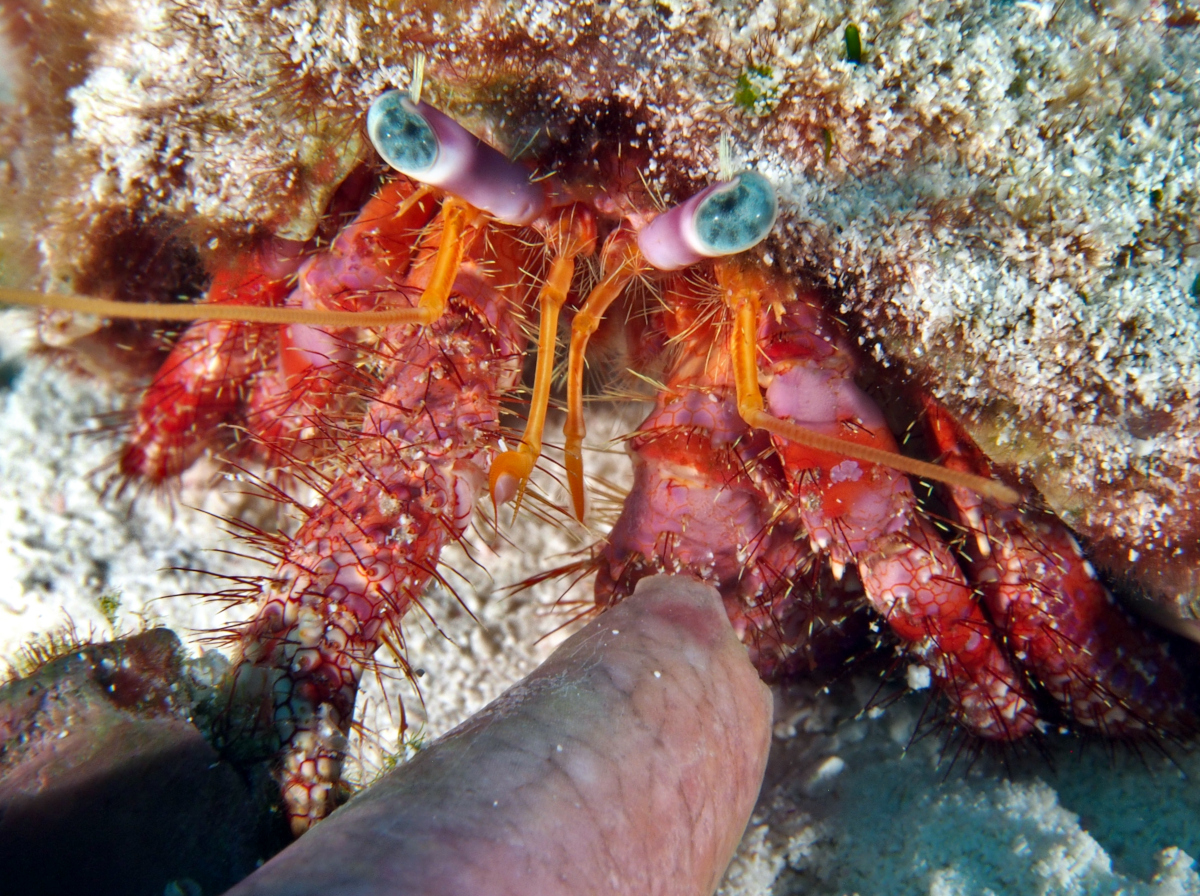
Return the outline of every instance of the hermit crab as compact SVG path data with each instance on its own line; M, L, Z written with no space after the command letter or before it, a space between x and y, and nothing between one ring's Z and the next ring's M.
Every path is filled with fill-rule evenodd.
M264 464L280 495L297 475L319 495L293 534L273 544L277 566L262 582L256 615L233 636L245 687L263 694L280 746L280 782L294 833L301 833L333 809L359 682L382 644L403 651L400 621L435 576L442 547L462 537L486 489L494 506L522 498L541 450L553 383L559 314L572 312L566 381L565 472L575 515L583 515L584 363L589 339L637 283L645 302L624 316L632 358L659 358L654 410L629 441L635 482L612 533L572 570L597 570L597 606L611 605L655 572L685 573L718 586L732 622L763 675L775 678L841 658L852 618L866 605L888 626L910 656L909 680L931 680L945 699L947 718L981 738L1008 742L1054 720L1114 737L1186 737L1196 725L1182 672L1163 646L1112 600L1067 528L992 466L948 413L928 398L919 417L938 464L902 456L882 412L857 382L857 352L818 291L745 254L769 234L777 213L774 188L753 170L732 173L666 211L637 196L579 187L567 173L538 179L420 98L419 77L411 94L387 91L371 105L365 128L381 159L400 174L384 179L327 247L268 238L217 269L204 303L180 309L54 298L59 308L193 320L148 388L118 463L125 478L155 484L171 480L214 442L232 437L231 456ZM516 439L501 426L502 401L520 382L527 343L525 321L538 316L538 353L525 431ZM909 475L940 483L944 511L938 521L926 515ZM350 189L334 204L359 202Z

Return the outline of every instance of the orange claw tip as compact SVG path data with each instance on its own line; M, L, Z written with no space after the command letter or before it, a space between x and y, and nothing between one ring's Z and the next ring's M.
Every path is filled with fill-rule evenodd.
M516 477L508 473L497 473L494 466L490 479L490 488L493 504L497 506L506 504L514 498L519 490L520 480Z
M494 506L505 504L522 493L532 472L534 459L529 452L519 451L504 451L496 457L489 472L489 486Z

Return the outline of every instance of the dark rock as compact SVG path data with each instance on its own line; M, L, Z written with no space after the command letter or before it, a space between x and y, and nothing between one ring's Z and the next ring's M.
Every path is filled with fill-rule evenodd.
M42 666L28 677L0 687L0 865L4 892L25 895L72 893L161 896L165 893L218 893L237 881L283 845L282 824L271 803L269 780L264 769L238 769L222 758L190 720L196 690L183 672L178 639L164 628L108 644L83 646Z

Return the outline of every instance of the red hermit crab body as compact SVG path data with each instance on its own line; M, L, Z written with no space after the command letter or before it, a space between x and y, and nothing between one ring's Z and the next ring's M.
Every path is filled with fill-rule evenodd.
M630 442L636 481L613 533L597 553L599 604L620 599L643 574L666 569L715 582L763 674L779 676L839 653L839 625L863 601L882 617L915 658L910 678L931 677L949 703L949 717L981 737L1008 741L1034 731L1044 705L1056 716L1116 737L1187 734L1194 724L1181 674L1163 648L1118 607L1095 578L1066 528L1048 515L1023 508L951 419L931 403L925 416L950 472L904 463L877 407L855 383L855 353L820 301L762 262L735 256L766 234L732 238L700 213L738 214L721 203L753 191L754 175L742 174L657 217L647 207L631 223L600 212L630 203L603 201L581 208L568 185L533 186L499 155L453 131L452 122L414 99L396 104L403 153L420 156L428 139L453 140L469 160L453 172L387 159L403 171L428 170L423 184L400 177L385 184L327 249L307 252L281 241L267 242L217 275L208 303L285 309L281 330L221 319L193 324L146 394L120 467L126 474L159 482L184 468L222 424L233 424L246 454L302 477L321 496L293 535L277 545L278 565L262 586L257 614L236 636L244 673L264 688L282 747L281 780L294 831L301 832L331 810L360 678L381 644L403 648L399 622L436 573L440 551L464 532L489 479L494 501L520 495L540 450L559 307L576 304L569 369L567 469L578 513L582 507L580 368L587 338L630 281L647 274L659 291L635 339L671 358L653 413ZM541 311L541 346L529 426L513 451L502 446L501 401L519 382L535 298ZM962 560L920 507L904 469L950 482L950 498L975 554ZM288 309L355 314L333 331L285 314ZM597 255L600 271L590 292L574 273L575 259ZM526 186L534 198L508 204ZM775 213L755 210L768 229Z
M859 590L947 697L952 718L980 737L1006 741L1028 734L1039 724L1039 707L1079 727L1123 738L1147 732L1182 736L1194 725L1181 674L1162 645L1120 608L1097 579L1066 527L1047 513L1001 505L960 487L951 488L959 526L973 546L973 559L964 565L919 506L907 477L888 467L846 458L752 430L739 415L731 356L718 351L711 295L696 297L696 285L679 284L664 315L666 331L682 348L654 410L630 443L635 465L635 487L599 556L598 596L604 601L629 593L636 579L655 572L687 570L715 583L726 596L728 609L763 674L779 674L835 653ZM857 363L844 335L822 310L819 294L798 290L768 272L717 262L719 291L750 287L763 303L757 318L758 376L766 382L766 407L780 417L836 436L895 448L879 408L854 382ZM930 401L925 420L949 464L990 475L988 463L944 411Z

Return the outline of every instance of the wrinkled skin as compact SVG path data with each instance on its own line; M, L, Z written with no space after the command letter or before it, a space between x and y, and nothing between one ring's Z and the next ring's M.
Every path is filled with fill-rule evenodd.
M731 628L716 590L683 577L644 578L634 595L571 637L531 675L399 769L393 770L230 892L229 896L440 894L447 896L548 896L609 893L652 896L709 896L717 887L757 798L770 744L772 701Z

